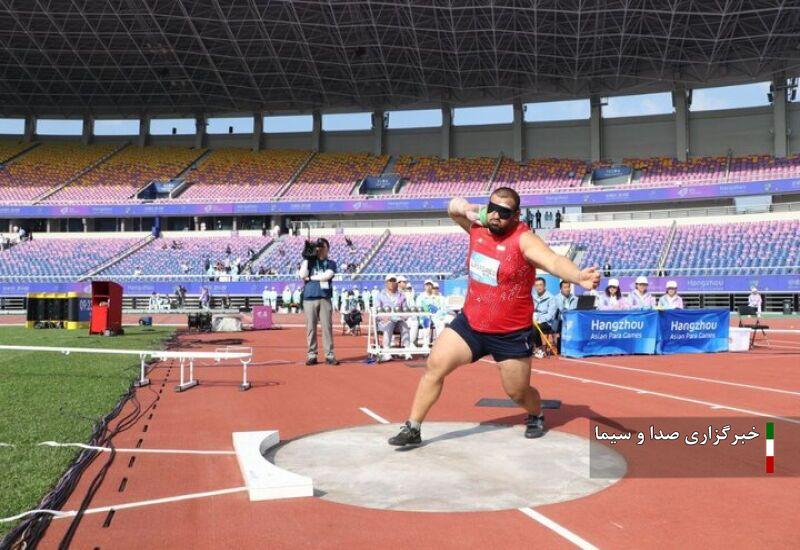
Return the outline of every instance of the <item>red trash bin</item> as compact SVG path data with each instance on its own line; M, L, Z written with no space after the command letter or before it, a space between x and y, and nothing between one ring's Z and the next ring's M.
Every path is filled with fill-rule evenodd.
M108 281L94 281L92 284L92 309L90 327L90 334L103 334L107 331L114 334L120 334L123 332L122 327L122 299L123 293L122 286L114 282Z

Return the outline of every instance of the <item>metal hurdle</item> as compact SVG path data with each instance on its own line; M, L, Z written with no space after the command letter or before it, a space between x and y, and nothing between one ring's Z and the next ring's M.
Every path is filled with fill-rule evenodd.
M151 384L146 371L146 358L161 360L178 359L180 367L180 383L174 388L178 393L199 384L198 380L194 378L194 359L212 359L217 362L227 359L238 359L242 362L244 374L243 383L240 389L245 390L251 386L247 381L247 365L252 361L252 349L246 348L250 351L194 351L132 350L58 347L0 345L0 350L47 352L61 353L68 356L72 353L132 355L140 357L140 379L134 383L138 388ZM185 378L185 367L187 360L189 364L189 379Z

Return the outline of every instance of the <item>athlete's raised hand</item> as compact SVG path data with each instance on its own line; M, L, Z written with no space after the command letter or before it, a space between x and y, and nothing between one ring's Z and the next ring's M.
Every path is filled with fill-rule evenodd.
M598 271L596 266L591 266L580 271L578 279L578 284L586 290L591 290L596 289L599 285L601 275Z

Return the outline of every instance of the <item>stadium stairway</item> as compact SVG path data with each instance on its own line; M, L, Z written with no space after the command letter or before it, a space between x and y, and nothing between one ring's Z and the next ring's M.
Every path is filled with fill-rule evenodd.
M487 183L487 185L484 191L487 194L491 192L495 181L499 171L501 167L504 156L502 151L498 156L494 169Z
M397 159L395 155L390 155L387 162L382 171L380 175L386 175L395 173Z
M34 199L32 204L36 204L41 202L90 172L105 162L131 145L131 142L125 142L109 153L70 178L61 184L55 187L50 189Z
M276 199L281 198L288 190L300 176L307 167L311 162L318 152L312 150L309 155L293 175L289 179L284 186L279 189L276 193L274 197Z
M242 273L246 273L249 268L256 263L255 262L274 245L282 240L285 236L281 236L276 239L273 239L254 254L253 257L244 263L240 271Z
M170 176L172 179L181 177L194 167L206 156L212 151L207 148L202 148L197 156L192 160L181 170L177 174ZM152 180L146 182L133 193L129 198L135 198L154 181Z
M657 273L663 273L664 266L667 260L669 253L671 247L676 235L677 231L677 222L673 221L667 237L665 240L664 246L658 262L658 269Z
M8 157L0 160L0 164L7 164L13 162L18 159L25 155L37 147L41 145L41 142L34 142L27 144L27 146Z
M193 183L188 181L188 175L204 162L208 156L212 153L212 149L207 149L181 172L175 177L177 179L184 178L184 182L180 184L170 192L169 197L171 199L178 197L193 185Z
M363 262L359 265L355 272L355 275L360 275L366 267L381 249L391 234L389 229L386 229L381 235L380 237L373 247L367 255Z
M79 276L78 281L83 281L90 278L116 264L138 251L147 246L157 238L152 235L148 235L148 236L135 244L121 253L100 265L90 269L83 275Z

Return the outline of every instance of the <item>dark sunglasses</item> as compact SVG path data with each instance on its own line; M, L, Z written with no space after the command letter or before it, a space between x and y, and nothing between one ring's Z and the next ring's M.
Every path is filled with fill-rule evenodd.
M517 211L508 208L504 206L489 202L487 209L487 213L497 212L500 218L504 220L510 219Z

